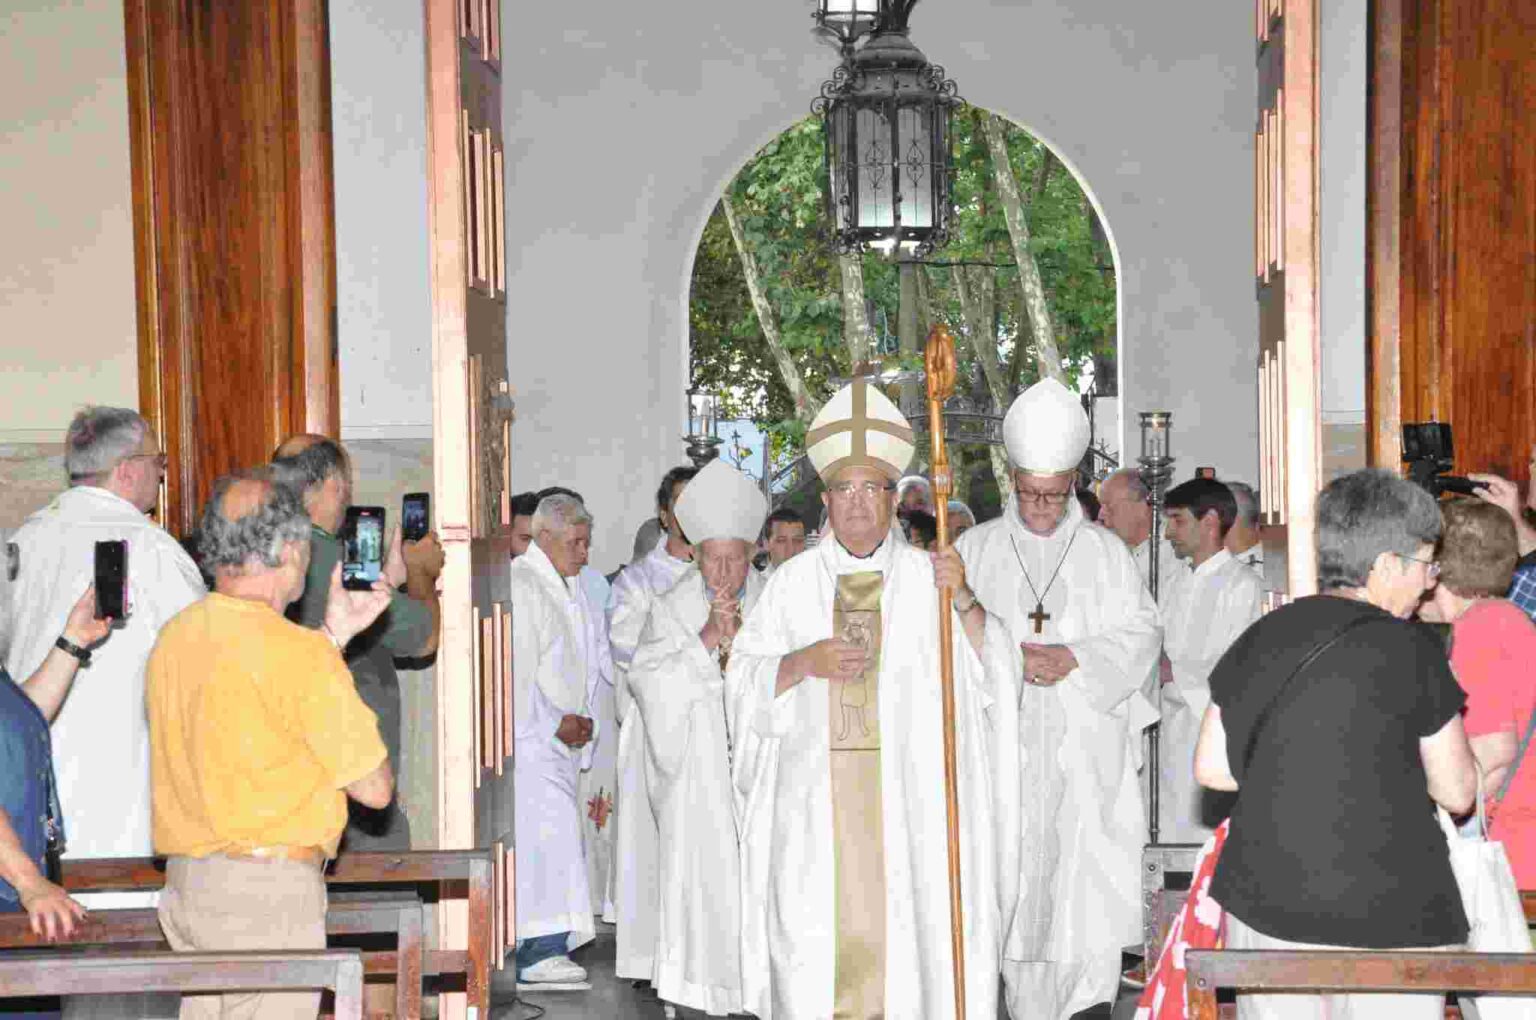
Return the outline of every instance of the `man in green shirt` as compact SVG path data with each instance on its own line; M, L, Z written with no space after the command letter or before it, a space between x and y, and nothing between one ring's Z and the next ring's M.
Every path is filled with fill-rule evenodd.
M378 622L349 641L343 653L360 697L375 712L391 766L397 776L404 774L401 759L401 693L394 660L427 658L436 653L439 631L439 604L436 585L445 557L434 532L418 541L392 544L384 575L397 590ZM343 545L339 535L352 494L352 470L349 457L340 444L324 436L301 434L289 438L276 450L272 466L277 478L301 496L312 523L311 555L304 594L288 608L289 617L307 627L317 628L324 618L331 571L342 557ZM344 846L353 850L403 850L411 848L409 823L396 798L386 809L375 810L350 802Z

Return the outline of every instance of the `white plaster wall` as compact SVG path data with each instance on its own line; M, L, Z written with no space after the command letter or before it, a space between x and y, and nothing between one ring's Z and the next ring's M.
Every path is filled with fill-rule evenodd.
M507 21L504 123L507 151L510 358L519 414L514 433L515 488L562 483L581 490L597 515L592 562L608 570L627 558L634 527L649 513L655 481L683 455L679 441L687 354L687 288L694 246L722 186L760 144L804 114L836 57L810 37L807 5L676 0L662 7L603 0L584 6L526 5ZM1256 463L1256 314L1250 268L1255 80L1250 5L1108 0L950 0L917 7L912 37L958 81L964 97L1018 121L1053 146L1093 193L1116 245L1121 291L1121 387L1128 422L1139 409L1172 409L1180 472L1211 464L1226 477L1253 477Z
M431 316L427 220L425 53L422 3L331 0L330 11L341 421L343 439L430 439L432 435Z
M1366 387L1365 350L1366 322L1365 272L1367 173L1367 67L1368 51L1367 0L1340 0L1320 6L1320 217L1320 301L1321 413L1325 425L1364 424Z
M0 315L0 441L58 443L71 416L84 403L138 407L138 389L131 194L123 7L121 0L9 0L0 39Z

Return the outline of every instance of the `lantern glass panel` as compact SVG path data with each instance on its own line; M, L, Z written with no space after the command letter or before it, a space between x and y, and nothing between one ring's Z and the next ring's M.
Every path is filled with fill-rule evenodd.
M1170 442L1169 429L1171 416L1165 412L1143 412L1141 416L1142 448L1142 457L1148 459L1164 459L1170 456Z
M862 25L871 24L878 17L880 0L821 0L821 18L826 24L843 25Z
M897 141L901 153L896 169L899 179L901 228L931 229L934 225L934 209L933 140L930 126L933 113L932 107L907 105L899 108L897 115Z
M857 206L855 227L860 230L889 229L895 226L894 181L892 153L892 133L887 109L882 105L857 108L854 115L855 127L850 143L858 149L853 155L856 165L856 194Z

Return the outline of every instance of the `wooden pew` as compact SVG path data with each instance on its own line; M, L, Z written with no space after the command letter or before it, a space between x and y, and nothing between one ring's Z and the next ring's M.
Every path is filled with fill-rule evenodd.
M430 976L463 975L468 1007L476 1008L480 1017L489 1015L495 885L492 855L488 850L432 851L345 853L332 863L326 877L329 890L361 886L411 886L428 900L467 899L469 919L469 941L465 950L433 950L425 953L422 974ZM64 859L63 886L72 893L157 890L164 885L164 860L159 858Z
M395 1016L401 1020L420 1020L425 943L422 904L417 896L393 894L348 899L345 894L332 899L327 910L327 936L342 937L388 933L396 935L396 947L390 951L366 951L361 954L365 975L385 975L395 982ZM153 908L95 910L88 914L70 939L53 943L33 933L26 914L0 914L0 960L9 959L11 949L53 949L66 952L81 947L121 947L169 950Z
M1190 950L1185 957L1188 976L1189 1015L1194 1020L1218 1020L1216 991L1229 988L1240 992L1448 992L1452 991L1536 993L1536 954L1496 954L1406 951L1400 952Z
M0 953L0 998L9 997L142 992L209 992L329 989L334 993L336 1020L362 1020L362 961L355 951L324 950L238 953L179 953L160 951L97 954L57 951Z

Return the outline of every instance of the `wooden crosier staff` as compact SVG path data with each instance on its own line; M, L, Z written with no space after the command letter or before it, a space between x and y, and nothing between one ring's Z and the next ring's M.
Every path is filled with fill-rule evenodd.
M952 652L952 613L953 589L947 586L939 589L939 638L948 864L956 1020L966 1018L964 963L963 922L957 781L955 703ZM925 353L931 469L937 524L937 549L948 550L947 503L953 488L944 436L943 403L954 391L956 372L953 336L943 323L933 325L927 341Z

